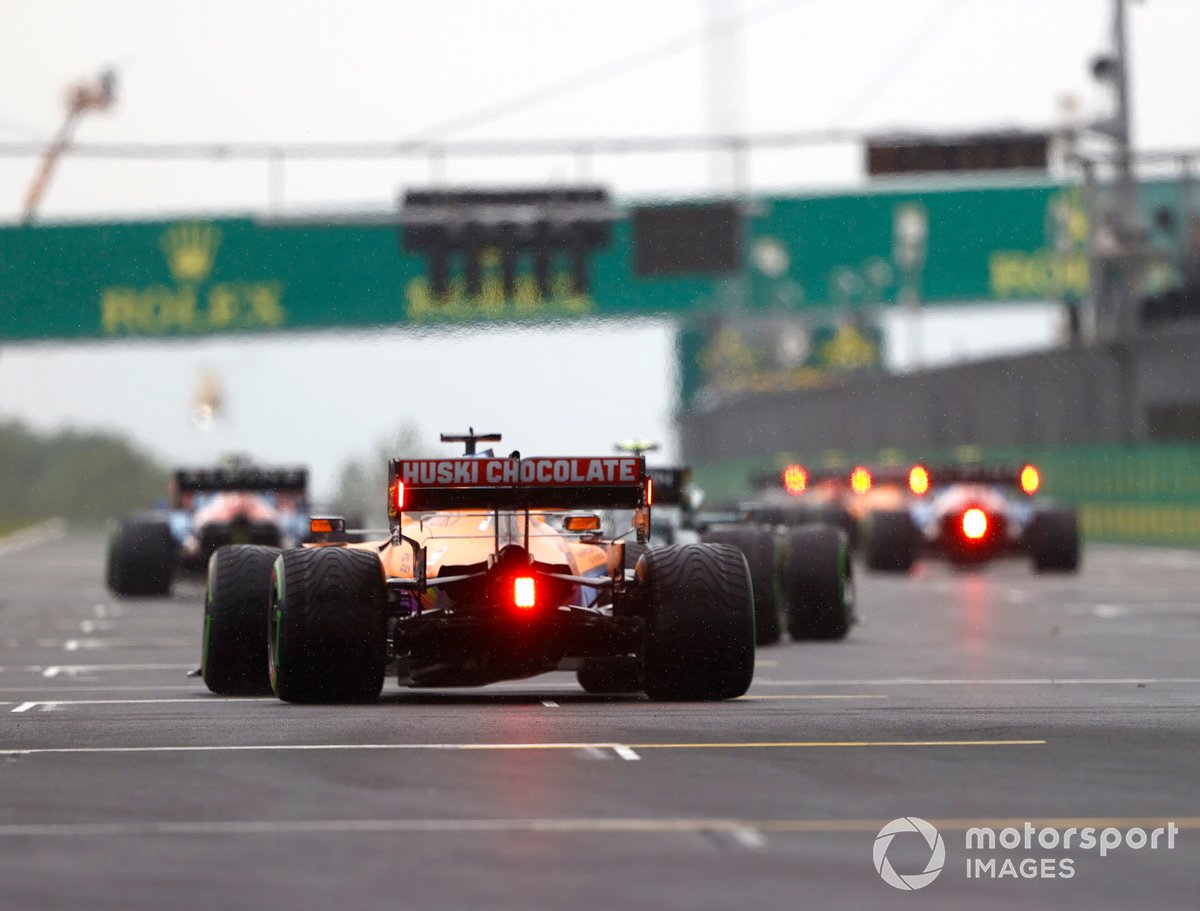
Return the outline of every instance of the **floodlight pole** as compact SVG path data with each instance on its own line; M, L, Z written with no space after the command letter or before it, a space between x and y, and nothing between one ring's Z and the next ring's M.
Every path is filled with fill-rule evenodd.
M111 70L104 70L93 85L80 83L70 88L67 98L67 114L66 118L43 155L41 165L30 186L24 204L23 219L26 224L34 220L59 159L68 148L81 118L87 111L104 110L112 106L115 100L115 73Z

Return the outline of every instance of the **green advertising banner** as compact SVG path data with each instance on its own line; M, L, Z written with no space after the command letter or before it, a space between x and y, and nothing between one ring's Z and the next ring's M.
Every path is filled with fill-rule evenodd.
M734 310L762 314L802 314L824 307L843 312L917 299L929 304L1041 299L1087 291L1086 218L1077 189L1050 185L765 198L754 202L746 228L743 277L680 276L650 277L635 275L631 223L626 218L613 225L611 244L590 257L586 294L574 291L568 261L553 261L548 290L539 289L529 262L519 263L515 283L506 295L498 257L484 256L482 283L471 296L461 275L452 279L447 295L432 294L424 257L402 253L396 227L384 225L279 225L242 219L0 227L0 341L178 336L235 332L643 316L669 317ZM1148 199L1173 193L1166 185L1143 190Z

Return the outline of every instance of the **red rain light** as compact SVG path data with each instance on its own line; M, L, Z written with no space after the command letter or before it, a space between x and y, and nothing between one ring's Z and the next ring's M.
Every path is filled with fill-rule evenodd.
M645 501L647 506L651 506L653 499L653 479L647 476L646 483Z
M393 483L392 494L393 505L396 512L402 511L404 507L405 495L405 483L397 478Z
M850 474L850 485L853 491L857 494L864 494L870 491L873 481L872 476L869 470L862 466L856 466Z
M786 466L782 476L784 488L788 494L796 495L803 492L807 486L808 478L806 470L798 464Z
M962 518L962 528L964 536L968 539L974 541L983 538L987 531L988 525L988 520L985 512L981 509L973 507L965 511Z
M530 609L534 607L536 602L536 587L534 578L530 576L519 576L514 579L513 594L514 606L520 609Z
M916 465L910 470L908 482L911 491L918 496L922 496L929 490L930 482L928 471L922 465Z
M1028 495L1032 495L1040 488L1040 474L1037 468L1031 464L1025 465L1020 474L1020 485L1022 490Z

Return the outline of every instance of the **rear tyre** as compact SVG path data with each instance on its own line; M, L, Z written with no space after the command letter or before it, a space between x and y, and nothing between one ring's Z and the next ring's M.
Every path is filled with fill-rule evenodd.
M755 646L753 596L748 566L742 553L734 546L718 544L686 544L650 550L640 559L638 577L645 591L646 635L642 666L644 689L651 698L667 700L722 700L744 695L753 678Z
M775 536L771 530L747 527L726 526L711 529L704 536L705 543L732 545L742 551L746 559L752 583L755 621L756 645L769 645L777 643L781 636L781 627L776 598Z
M836 640L846 638L853 621L853 589L851 584L848 546L845 534L839 529L826 526L811 526L791 530L786 539L782 572L783 589L787 606L788 631L792 638L798 640Z
M1035 514L1029 533L1029 542L1035 568L1039 572L1074 572L1078 570L1080 559L1080 546L1077 517L1075 511L1069 508L1057 507L1043 510Z
M576 672L578 683L588 693L600 695L610 695L640 693L643 689L639 664L636 658L625 656L588 659Z
M209 561L202 649L201 674L211 692L227 696L267 695L272 692L268 668L267 627L266 622L272 569L279 552L276 548L253 545L233 545L219 548Z
M111 591L120 596L167 596L171 592L176 556L175 542L166 521L154 519L132 519L120 521L109 537L106 565L106 582Z
M867 568L873 571L906 573L911 569L916 559L919 545L919 532L908 512L902 510L875 511L868 516L864 533L864 555Z
M845 507L838 505L832 505L824 508L820 511L818 521L823 524L838 528L845 533L850 551L855 552L859 545L858 523L853 515Z
M386 594L379 558L369 551L338 547L319 547L283 551L272 568L268 617L268 645L270 681L276 694L285 701L300 703L358 701L376 698L382 689L386 660Z

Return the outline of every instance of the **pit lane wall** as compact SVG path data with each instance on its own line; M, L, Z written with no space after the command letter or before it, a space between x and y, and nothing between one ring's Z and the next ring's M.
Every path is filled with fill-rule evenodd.
M906 374L860 377L825 389L746 396L679 417L681 445L712 505L747 494L750 474L793 462L816 466L930 463L949 460L1006 463L1034 462L1042 469L1044 494L1079 507L1084 535L1092 540L1200 547L1200 359L1200 325L1176 325L1122 345L1067 349Z

